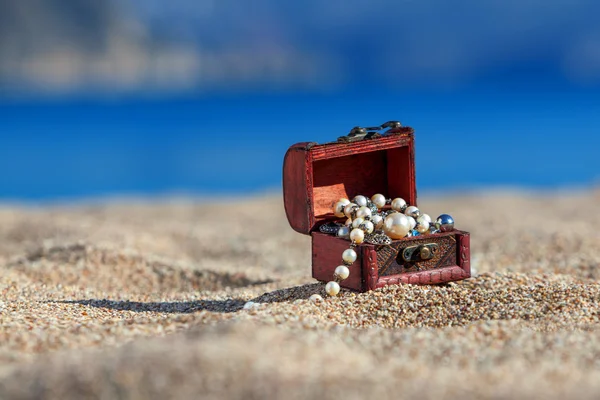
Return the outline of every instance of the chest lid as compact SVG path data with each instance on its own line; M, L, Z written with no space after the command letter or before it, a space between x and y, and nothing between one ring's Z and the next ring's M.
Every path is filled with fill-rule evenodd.
M350 199L359 194L370 196L379 193L391 198L402 197L411 205L416 205L416 193L414 151L414 129L390 122L376 129L391 128L381 134L370 128L354 128L348 136L339 138L337 142L320 145L308 142L296 144L289 149L285 156L283 170L283 187L285 211L291 227L299 233L309 234L325 222L337 220L332 211L333 206L341 197Z

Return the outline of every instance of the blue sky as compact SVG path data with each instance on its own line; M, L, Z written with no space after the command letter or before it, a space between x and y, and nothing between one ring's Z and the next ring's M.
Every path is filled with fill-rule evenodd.
M420 190L456 190L502 186L533 188L589 187L600 183L600 27L595 16L600 15L600 3L591 0L457 1L332 0L328 2L257 0L251 4L231 1L153 0L102 3L109 11L86 10L86 2L75 0L66 8L39 9L39 32L21 30L22 24L6 25L12 34L2 36L0 60L0 200L49 200L130 194L157 195L179 192L199 194L260 192L280 187L282 157L290 144L302 141L328 142L345 133L354 125L371 125L397 118L417 131L417 181Z

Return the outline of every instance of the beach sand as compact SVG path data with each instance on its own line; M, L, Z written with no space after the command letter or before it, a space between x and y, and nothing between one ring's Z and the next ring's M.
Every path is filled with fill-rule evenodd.
M343 291L340 296L315 303L308 299L313 293L323 294L323 286L310 278L310 239L294 232L288 225L279 196L258 197L218 204L182 199L148 201L130 200L36 207L0 205L0 399L39 399L112 398L305 399L411 398L428 399L599 398L600 388L600 192L536 193L500 191L451 197L423 195L419 205L428 214L452 213L459 229L471 231L473 279L444 286L423 287L403 285L360 294Z

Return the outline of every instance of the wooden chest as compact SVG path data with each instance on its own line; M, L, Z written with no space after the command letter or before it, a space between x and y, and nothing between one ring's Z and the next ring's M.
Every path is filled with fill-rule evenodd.
M401 197L411 205L417 205L415 174L415 163L414 130L407 127L396 127L382 134L366 138L342 138L337 142L325 144L299 143L290 148L285 157L283 171L283 186L285 209L291 227L300 233L312 236L312 274L315 279L325 282L332 280L335 268L340 265L342 252L350 247L349 240L319 232L319 227L326 222L339 221L332 212L333 205L341 198L352 198L359 194L371 196L379 192L390 198ZM414 284L437 284L470 278L470 236L468 232L454 230L446 233L436 233L396 240L390 245L361 244L356 250L359 258L349 267L351 275L340 283L341 287L363 292L391 284L405 283ZM437 248L432 258L406 257L407 253L431 244Z

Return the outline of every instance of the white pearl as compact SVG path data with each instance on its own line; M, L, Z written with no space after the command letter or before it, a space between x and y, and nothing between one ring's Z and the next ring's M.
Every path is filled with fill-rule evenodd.
M410 206L406 208L405 213L406 216L410 216L414 218L418 218L421 214L420 210L415 206Z
M417 222L414 218L409 216L410 217L407 217L410 223L411 229L414 229L417 224Z
M243 307L244 310L249 310L255 308L259 308L259 304L251 301L248 301Z
M348 249L343 252L342 257L343 261L347 263L348 264L353 264L357 259L357 253L352 249Z
M345 206L344 213L346 217L351 218L352 218L352 213L354 209L358 208L358 206L357 205L353 203L349 203L349 204Z
M331 281L327 283L325 289L327 294L332 297L337 295L340 291L340 287L338 283L334 281Z
M407 204L405 200L401 198L396 198L392 201L391 205L392 209L399 212L403 212L407 206Z
M390 238L395 239L401 239L405 237L410 230L410 223L407 217L403 214L397 213L393 213L386 218L384 222L384 231Z
M323 297L318 294L314 294L310 296L309 300L315 303L319 303L323 301Z
M381 228L383 225L384 220L382 216L378 215L375 215L371 217L371 220L377 229L381 229Z
M422 234L428 232L429 230L430 224L426 221L422 221L424 222L419 223L416 228L418 232Z
M357 244L360 244L364 242L365 234L362 229L355 229L351 231L350 235L350 239Z
M368 202L366 197L361 195L354 197L354 202L360 207L362 207L367 206Z
M341 238L348 239L349 237L350 232L350 228L347 226L342 226L344 227L340 227L337 233L337 236Z
M344 211L346 205L350 204L350 201L347 199L341 199L336 203L335 204L333 210L335 216L339 218L343 218L345 215Z
M350 271L348 267L344 265L340 265L335 269L334 273L339 279L344 280L348 278L350 274Z
M356 219L352 221L352 228L356 229L357 228L363 223L364 223L364 219L362 218L356 218Z
M356 214L357 217L360 218L366 218L371 217L372 213L371 209L365 206L361 207L360 207Z
M364 229L364 231L368 234L369 234L373 233L374 229L375 229L374 224L370 221L366 221L363 223Z
M345 226L351 226L353 221L352 221L351 217L350 219L349 217L345 223Z
M421 216L417 218L417 222L420 223L424 221L429 222L427 223L431 224L432 220L430 216L427 214L422 214Z
M380 209L384 208L387 202L387 200L384 195L380 194L374 194L376 195L372 196L371 201L376 205L378 209Z

